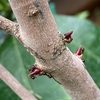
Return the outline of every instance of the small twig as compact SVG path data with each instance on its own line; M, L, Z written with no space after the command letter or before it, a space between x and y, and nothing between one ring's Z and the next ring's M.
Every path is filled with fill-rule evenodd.
M15 36L17 36L15 37L19 39L19 35L20 37L19 32L20 34L19 28L19 24L15 22L9 20L0 15L0 29L5 30L7 32L11 33Z
M19 81L15 79L14 76L13 76L8 72L10 71L7 71L0 63L0 77L12 90L23 100L37 100L29 91L18 82Z

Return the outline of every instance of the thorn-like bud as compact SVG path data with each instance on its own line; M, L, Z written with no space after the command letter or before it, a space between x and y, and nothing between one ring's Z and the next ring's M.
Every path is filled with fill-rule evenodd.
M33 79L35 79L35 75L36 75L40 74L41 70L40 69L35 67L35 65L31 65L33 66L30 68L29 67L29 72L30 72L28 76L29 76Z
M33 64L28 70L30 72L34 71L36 68Z
M36 74L37 75L41 75L39 76L44 75L45 75L49 77L50 78L52 78L51 74L48 73L38 68L37 69L37 64L35 64L31 66L28 71L29 71L29 75L27 76L29 76L33 79L35 79Z
M70 43L73 39L71 36L73 32L74 31L71 31L65 34L64 35L64 42Z
M85 61L82 57L82 55L84 52L84 48L80 45L78 49L76 50L75 55L79 58L84 62Z
M84 48L80 45L78 49L77 49L75 53L76 55L80 55L84 53Z

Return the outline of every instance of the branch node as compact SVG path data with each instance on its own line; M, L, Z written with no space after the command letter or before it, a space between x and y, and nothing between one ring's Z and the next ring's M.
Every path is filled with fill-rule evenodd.
M29 8L28 15L29 17L36 16L39 12L40 11L36 8L38 7L32 6Z
M45 75L49 77L49 78L53 78L57 83L62 84L56 80L51 74L51 73L46 72L44 68L43 70L43 67L42 67L36 63L30 67L28 71L30 72L28 76L29 76L33 79L37 78L35 76L37 75L42 76L40 75ZM39 68L40 67L42 68Z

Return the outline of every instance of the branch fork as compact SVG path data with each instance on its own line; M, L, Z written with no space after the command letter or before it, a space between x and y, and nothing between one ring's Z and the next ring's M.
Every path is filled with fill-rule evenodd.
M54 19L49 8L49 6L47 0L9 0L9 2L16 17L19 25L20 27L20 31L17 31L15 35L14 33L14 29L19 30L18 26L14 28L15 23L12 22L8 20L6 20L0 16L0 21L4 20L3 21L8 23L9 28L10 32L21 41L22 41L23 45L29 50L36 59L36 62L39 62L39 66L40 65L44 67L43 71L46 70L46 72L50 72L51 76L52 76L63 85L64 89L69 93L72 98L72 100L99 100L100 98L100 92L98 88L89 74L84 67L85 66L83 62L74 55L80 56L80 59L83 52L84 51L82 47L81 47L77 50L76 54L72 54L68 47L65 47L65 42L69 43L72 41L72 37L71 36L73 32L68 32L68 33L64 35L64 39L61 38L58 33L58 29ZM34 78L36 71L40 74L41 68L37 70L38 67L33 67L29 70L30 72L29 76L31 76ZM1 24L3 25L0 24L0 27L5 30L4 26L5 27L7 27L6 23ZM31 7L35 6L32 9L31 11L30 8ZM27 16L26 12L29 11ZM13 26L12 28L9 26ZM37 4L38 6L38 7L36 6ZM38 13L38 17L37 15ZM35 70L35 74L34 73Z

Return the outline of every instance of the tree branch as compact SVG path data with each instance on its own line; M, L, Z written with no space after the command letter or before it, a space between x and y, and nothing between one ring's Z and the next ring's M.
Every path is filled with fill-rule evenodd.
M23 100L37 100L29 91L25 89L26 88L22 86L10 73L0 64L0 77L12 90Z
M18 23L13 22L7 19L2 16L0 16L0 29L5 30L7 32L11 33L17 38L20 40L19 35L20 37L19 27Z
M73 100L99 100L100 98L100 92L98 88L86 70L82 61L74 55L71 52L65 45L62 39L62 36L60 35L48 5L47 0L9 0L9 2L12 8L15 15L20 26L20 30L21 32L19 36L25 48L26 47L36 59L36 61L40 67L41 65L42 67L41 69L51 74L56 80L60 82L69 94L71 95L72 99Z

